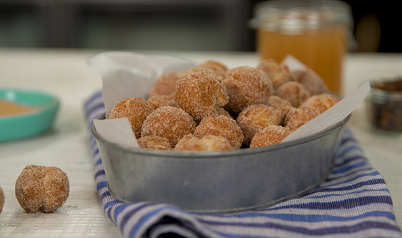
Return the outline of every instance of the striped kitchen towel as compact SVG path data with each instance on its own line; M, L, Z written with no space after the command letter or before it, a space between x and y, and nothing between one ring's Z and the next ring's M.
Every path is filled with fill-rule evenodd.
M332 237L402 237L401 231L396 222L390 194L383 178L369 163L350 130L346 129L342 139L336 160L336 166L325 182L308 195L277 204L264 210L245 212L228 215L217 215L190 213L168 204L147 202L123 203L116 201L109 192L107 186L107 180L102 162L95 139L90 135L96 185L105 213L120 229L124 237L228 237L232 238L245 237L315 237L319 236ZM85 113L89 131L94 119L105 111L101 95L99 92L85 103Z

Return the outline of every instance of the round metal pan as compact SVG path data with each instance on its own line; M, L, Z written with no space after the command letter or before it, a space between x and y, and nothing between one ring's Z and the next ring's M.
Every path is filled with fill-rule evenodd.
M234 213L249 210L258 210L292 198L299 197L310 192L324 180L332 170L340 137L349 116L342 121L324 130L309 136L299 139L265 147L217 152L196 152L166 151L137 148L131 148L107 141L98 134L93 124L91 131L97 142L108 181L109 190L116 199L125 202L151 201L168 203L192 212L221 213ZM105 119L104 113L97 119Z

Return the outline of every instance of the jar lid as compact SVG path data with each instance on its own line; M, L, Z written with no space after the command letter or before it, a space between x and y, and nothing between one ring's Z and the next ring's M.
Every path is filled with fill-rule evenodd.
M402 79L401 77L397 77L393 79L384 79L380 81L375 80L371 80L370 82L371 88L370 92L369 97L372 101L387 101L389 100L402 102L402 92L401 87L402 83Z
M315 29L341 23L351 24L352 20L350 6L344 2L331 0L309 0L307 1L276 0L257 3L254 9L254 18L250 20L249 25L251 28L269 31L289 31L311 29Z

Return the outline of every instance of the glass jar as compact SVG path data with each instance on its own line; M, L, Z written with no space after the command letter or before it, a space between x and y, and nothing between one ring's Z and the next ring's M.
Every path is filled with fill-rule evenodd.
M297 1L281 0L283 1L273 1L261 2L255 6L254 18L250 21L250 25L257 30L257 51L259 52L261 59L273 59L280 63L287 55L291 54L320 75L326 84L331 92L342 95L342 76L343 60L347 47L348 32L352 22L350 7L345 2L327 0Z
M367 101L368 105L368 115L371 126L375 129L390 132L402 133L402 78L396 80L386 80L374 82L371 82L372 87L366 101ZM399 87L394 87L396 85Z

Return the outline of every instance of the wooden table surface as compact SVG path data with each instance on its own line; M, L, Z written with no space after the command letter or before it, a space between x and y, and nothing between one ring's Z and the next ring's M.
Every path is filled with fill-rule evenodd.
M0 49L0 88L19 88L40 90L53 94L61 99L61 107L52 130L36 137L20 140L0 143L0 185L4 191L6 199L3 211L0 216L0 237L121 237L120 231L104 214L96 189L88 141L88 134L85 128L83 109L83 103L91 95L101 89L101 81L98 75L86 62L86 58L102 51L41 49ZM366 119L364 103L354 111L348 124L359 141L371 163L384 177L392 196L398 224L402 225L402 136L393 137L373 132L369 127ZM66 203L53 214L27 214L19 205L14 194L15 182L24 167L31 164L58 167L67 173L70 183L70 195ZM366 80L382 77L390 77L402 74L402 54L354 54L347 56L344 73L344 95L350 93ZM158 52L173 54L186 57L197 62L202 62L209 59L219 60L231 67L243 65L257 66L258 56L254 53L224 52Z

